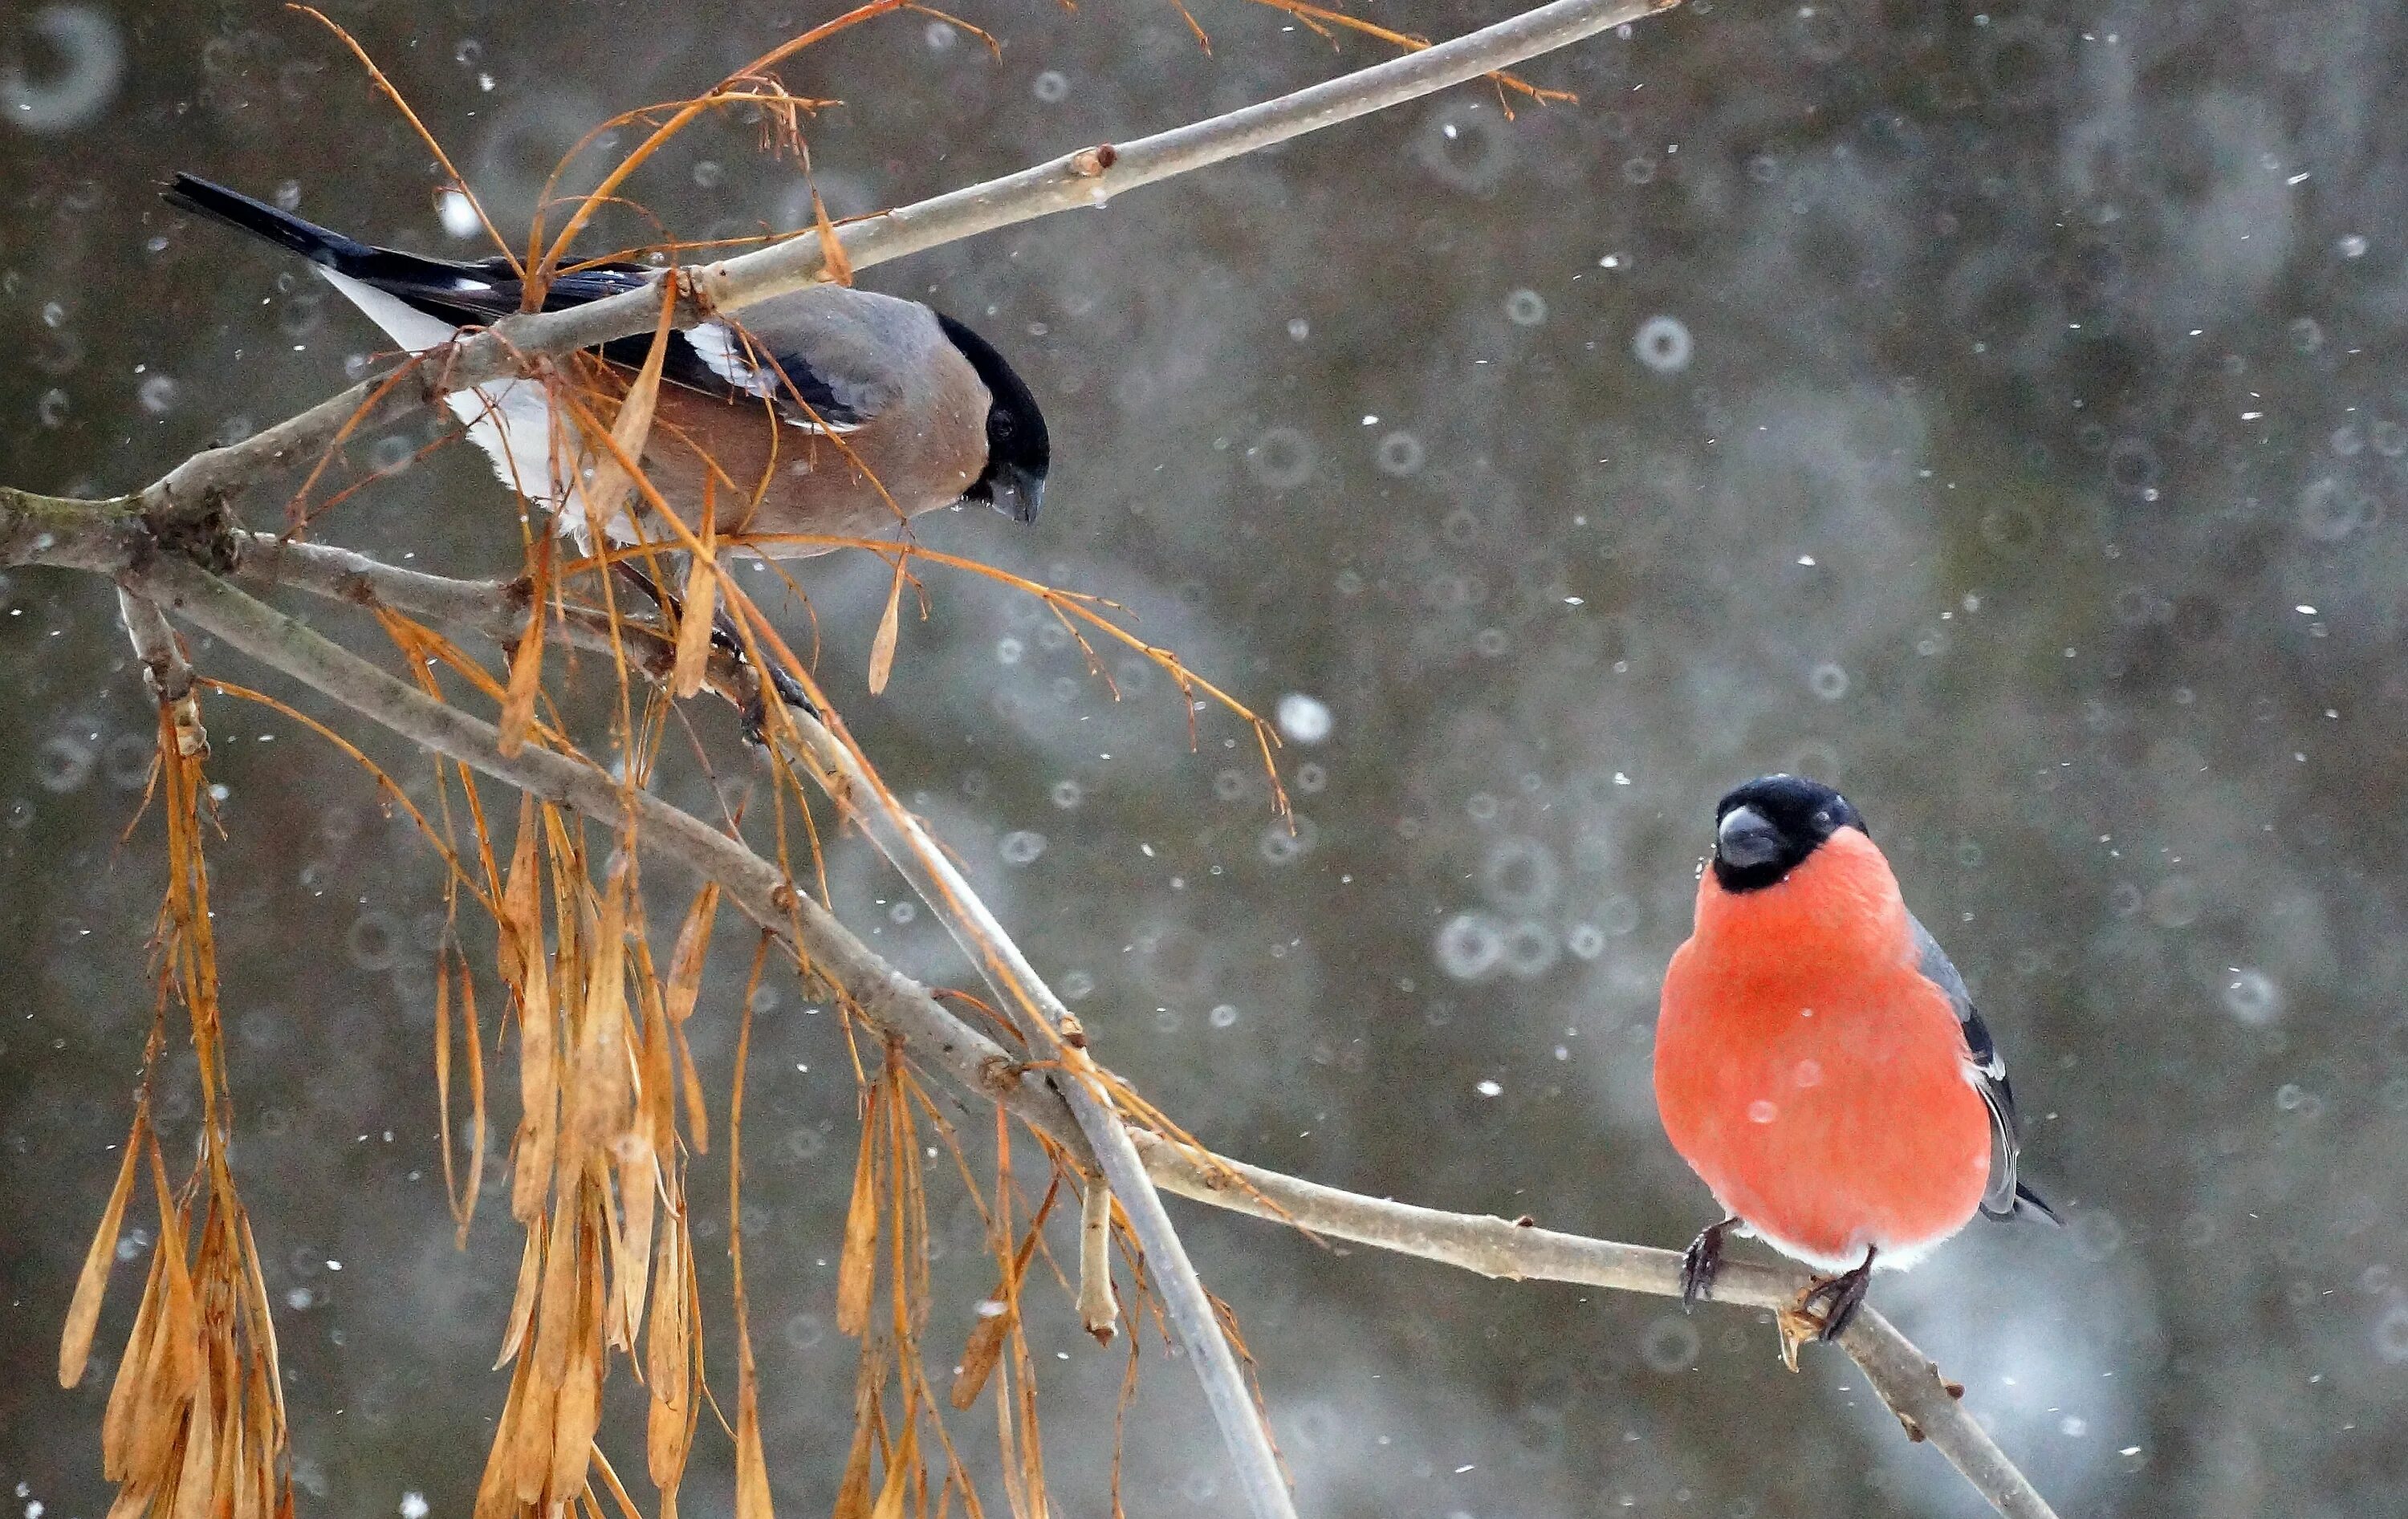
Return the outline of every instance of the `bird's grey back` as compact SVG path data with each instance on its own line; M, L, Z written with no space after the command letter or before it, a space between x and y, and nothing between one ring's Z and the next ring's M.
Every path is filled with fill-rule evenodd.
M920 303L831 284L779 296L733 313L730 320L760 349L781 358L797 358L823 380L839 403L864 418L876 415L896 405L923 402L932 370L929 354L948 342L929 308Z
M1973 1005L1966 983L1935 938L1920 921L1910 912L1909 919L1922 974L1946 993L1961 1022L1973 1015Z

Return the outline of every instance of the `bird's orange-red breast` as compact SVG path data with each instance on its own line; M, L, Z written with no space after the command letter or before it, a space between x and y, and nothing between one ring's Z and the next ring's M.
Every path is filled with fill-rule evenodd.
M1910 1263L1985 1209L2004 1217L2040 1203L2014 1182L2016 1137L2004 1070L1955 969L1907 909L1892 870L1850 805L1828 788L1784 775L1738 787L1718 806L1716 853L1698 883L1694 934L1673 956L1665 981L1656 1042L1655 1083L1660 1115L1672 1144L1742 1226L1786 1254L1824 1271ZM1710 1281L1720 1237L1716 1228L1692 1247L1691 1269Z

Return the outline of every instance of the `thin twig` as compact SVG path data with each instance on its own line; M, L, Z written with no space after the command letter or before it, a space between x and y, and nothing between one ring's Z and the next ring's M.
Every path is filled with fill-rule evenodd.
M156 605L121 586L118 591L120 616L137 656L144 666L146 682L157 701L169 714L179 753L187 758L205 758L209 753L208 738L194 692L194 673L170 625Z
M164 704L181 699L190 694L194 673L165 618L153 604L122 588L118 592L120 615L136 653L145 667L146 678L154 696Z
M1028 1079L1013 1057L877 955L742 843L647 794L630 793L598 767L532 746L503 757L493 726L452 709L187 562L149 550L126 533L122 513L0 490L0 565L42 564L108 573L239 650L430 749L615 826L634 815L640 845L720 882L737 907L796 948L881 1030L901 1040L909 1053L1058 1140L1083 1168L1096 1161L1061 1092ZM1499 1277L1561 1281L1668 1297L1679 1294L1677 1254L1371 1198L1187 1150L1150 1133L1131 1137L1148 1171L1161 1187L1198 1200L1344 1240ZM1862 1311L1839 1340L1911 1434L1930 1440L2000 1513L2013 1519L2055 1519L2046 1502L1988 1437L1925 1355L1876 1312ZM313 590L357 601L366 583L430 616L437 605L474 626L510 624L509 585L458 581L385 567L342 552L298 546L287 558L254 557ZM1730 1261L1715 1283L1714 1300L1770 1309L1793 1302L1809 1280L1800 1269Z
M943 853L867 769L852 748L806 712L789 713L802 740L806 767L939 916L1005 1004L1022 1009L1049 1036L1069 1078L1062 1086L1075 1123L1137 1238L1175 1335L1193 1365L1255 1513L1263 1519L1290 1519L1294 1511L1270 1438L1201 1282L1091 1060L1063 1036L1074 1019ZM244 556L253 569L291 563L303 584L349 600L378 593L401 604L441 608L438 615L471 620L504 637L525 609L498 603L503 587L476 588L423 575L394 576L361 554L295 544L268 547ZM500 625L483 621L475 603L481 591Z
M843 225L835 236L847 264L855 270L1055 212L1104 204L1114 194L1244 154L1483 76L1668 8L1680 0L1556 0L1507 21L1260 104L1118 145L1097 144L1018 172ZM391 376L375 377L238 443L196 453L141 494L140 505L167 521L205 513L269 471L316 455L339 437L436 403L441 395L521 371L537 360L649 330L658 319L659 296L643 289L561 311L513 315L422 363L418 384L391 384ZM733 309L825 279L825 246L814 229L758 251L698 267L689 277L697 309Z
M1077 1305L1082 1326L1099 1343L1109 1344L1114 1335L1118 1311L1111 1278L1111 1193L1099 1180L1083 1178Z
M1274 1446L1201 1280L1175 1230L1073 1017L941 849L868 769L855 751L810 712L790 712L809 771L935 912L1005 1006L1032 1017L1059 1054L1064 1096L1143 1252L1144 1263L1177 1340L1193 1365L1257 1519L1282 1519L1295 1512Z

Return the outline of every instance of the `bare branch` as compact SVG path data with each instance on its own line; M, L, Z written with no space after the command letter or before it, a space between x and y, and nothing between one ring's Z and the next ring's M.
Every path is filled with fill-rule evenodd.
M194 680L192 669L165 617L153 604L120 587L118 595L121 618L136 654L145 666L146 679L155 697L165 705L189 696Z
M1657 1296L1679 1296L1677 1253L1584 1238L1492 1217L1458 1214L1356 1195L1212 1155L1197 1155L1154 1134L1134 1131L1131 1141L1158 1186L1199 1201L1365 1245L1501 1278L1557 1281ZM1064 1144L1082 1168L1096 1160L1063 1096L1047 1082L1026 1080L1011 1056L879 957L739 843L648 795L634 797L643 844L721 883L744 912L794 942L882 1028L902 1039L910 1053ZM170 604L228 642L422 743L608 822L622 818L627 793L592 767L533 747L504 760L492 726L454 712L204 573L174 561L150 572L179 588ZM1912 1436L1930 1440L2000 1513L2013 1519L2054 1519L2053 1510L1987 1435L1928 1360L1876 1311L1862 1311L1839 1340ZM379 599L399 610L455 621L503 639L514 636L526 612L510 583L458 581L392 567L343 550L291 545L252 551L244 570L357 604ZM0 563L49 563L113 571L111 519L84 508L85 530L35 552L0 495ZM1772 1310L1792 1303L1810 1279L1797 1268L1728 1261L1715 1282L1713 1300ZM571 623L570 638L607 649L608 630ZM623 627L622 638L655 640L665 672L668 641L644 630Z
M1175 1333L1191 1360L1257 1514L1277 1519L1294 1512L1268 1434L1206 1293L1093 1062L1062 1034L1071 1016L945 855L841 741L807 713L791 714L803 740L806 767L946 923L964 951L1008 1005L1020 1008L1047 1031L1072 1078L1061 1086L1089 1165L1100 1170L1136 1234ZM380 566L354 552L238 535L247 571L271 576L288 565L303 587L350 601L376 595L399 608L469 623L499 638L512 637L526 614L523 595L509 603L511 587L452 581ZM647 631L638 656L655 679L665 676L674 650ZM609 625L579 621L580 639L609 648ZM256 658L269 656L221 632ZM183 610L206 627L207 611ZM812 959L824 960L820 948L804 943ZM483 768L482 759L444 750ZM616 820L624 811L615 802L607 816ZM286 635L278 644L290 652L294 640Z
M1077 1305L1083 1328L1100 1343L1110 1343L1115 1333L1117 1308L1111 1279L1111 1194L1099 1180L1088 1179L1083 1181Z
M836 232L844 259L855 270L1062 210L1102 206L1120 193L1226 160L1478 78L1675 6L1680 0L1557 0L1491 26L1260 104L1119 145L1095 145L1005 177L846 224ZM194 454L140 494L145 509L177 517L207 511L270 470L313 457L340 437L435 403L441 394L523 370L530 361L650 330L659 318L659 295L647 288L562 311L515 315L438 354L425 355L415 385L377 376L236 444ZM772 247L695 269L689 276L693 317L710 309L733 309L825 279L826 248L814 228Z
M1583 1238L1497 1217L1451 1213L1351 1193L1216 1156L1198 1157L1156 1135L1140 1134L1139 1146L1160 1186L1196 1200L1307 1229L1317 1235L1451 1265L1494 1278L1555 1281L1670 1297L1681 1296L1679 1252ZM1869 1307L1862 1309L1839 1340L1914 1440L1928 1440L2007 1519L2055 1519L2054 1512L1961 1403L1962 1387L1943 1382L1933 1364L1884 1317ZM1799 1268L1727 1260L1714 1283L1711 1300L1774 1311L1792 1306L1811 1279Z
M0 565L39 564L113 575L122 566L157 547L136 499L129 497L90 501L48 496L0 484Z
M187 758L208 756L209 744L194 692L194 674L171 627L156 605L121 586L118 591L121 620L144 667L146 681L158 703L169 715L178 752Z

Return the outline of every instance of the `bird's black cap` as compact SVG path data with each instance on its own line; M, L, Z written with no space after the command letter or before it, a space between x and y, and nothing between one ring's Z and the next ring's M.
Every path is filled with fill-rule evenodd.
M1725 795L1716 805L1716 844L1712 866L1718 882L1727 892L1742 893L1775 884L1806 860L1822 842L1845 826L1866 831L1861 816L1842 795L1819 782L1777 773L1746 782Z
M990 394L991 404L986 422L986 462L984 471L964 494L966 499L984 501L1026 524L1036 521L1050 465L1050 438L1043 415L1032 392L993 345L961 322L938 312L938 320L946 336L966 357Z

